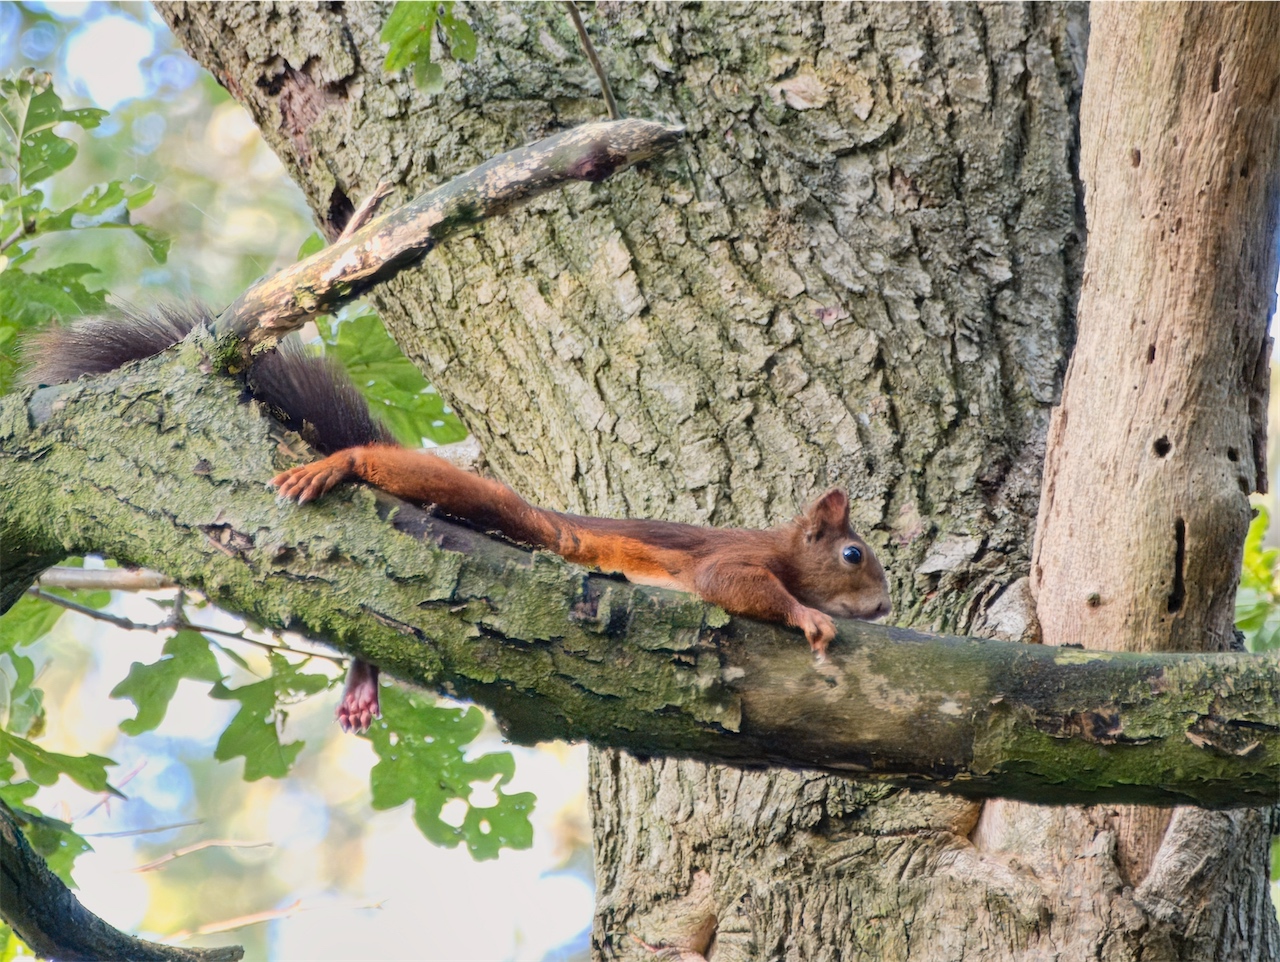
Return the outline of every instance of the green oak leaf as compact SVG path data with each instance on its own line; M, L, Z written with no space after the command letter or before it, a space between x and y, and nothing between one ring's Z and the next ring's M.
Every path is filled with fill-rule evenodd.
M384 70L391 72L397 71L420 59L429 60L431 40L440 4L435 2L404 2L396 3L380 35L380 41L390 45L384 64Z
M242 706L221 736L215 750L215 757L222 762L238 756L244 756L244 780L253 781L267 776L278 778L286 774L304 745L302 741L282 743L280 739L287 713L282 706L301 696L311 695L330 687L338 681L321 674L305 674L300 671L302 665L292 665L282 656L274 652L269 657L273 674L264 680L230 690L218 681L210 692L211 697L239 701Z
M50 869L72 888L77 887L71 876L71 869L76 858L92 849L88 842L67 823L32 810L15 808L14 812L22 824L23 833L34 850L44 858Z
M54 133L53 128L64 121L74 123L85 129L93 129L107 115L107 111L95 108L66 110L51 84L51 75L26 68L16 78L0 80L0 133L0 159L16 173L21 184L33 185L70 165L75 159L77 148L73 142Z
M151 228L131 221L130 213L154 194L155 186L144 180L138 179L136 189L129 190L119 181L91 186L76 203L60 211L42 209L37 212L27 233L28 237L50 232L96 228L125 229L132 231L145 245L158 263L166 262L170 244L169 239Z
M30 595L24 595L6 612L0 616L0 653L11 651L17 647L31 643L49 632L64 613L65 609L47 600Z
M224 679L206 637L194 630L181 630L166 641L159 660L151 664L133 663L126 678L114 687L110 694L111 698L127 698L137 706L136 718L123 720L118 727L126 734L133 736L156 729L163 720L180 681L185 678L216 683Z
M417 448L425 437L438 445L462 440L468 433L455 414L446 410L445 402L387 334L379 316L370 312L339 322L330 318L325 338L326 352L337 357L364 394L374 412L381 417L402 444Z
M106 292L88 290L81 280L88 274L98 273L97 269L87 264L70 263L35 273L28 273L20 269L23 258L13 257L5 271L0 272L0 318L6 323L25 329L37 327L56 319L64 319L104 310L106 306Z
M324 249L327 245L325 238L318 232L312 232L300 247L297 256L297 260L302 260Z
M383 718L372 727L368 736L379 758L370 775L373 808L383 810L413 801L415 822L428 841L450 848L464 842L476 860L496 858L501 848L522 849L532 845L532 827L528 819L536 798L530 793L505 794L499 790L514 775L514 760L509 752L490 753L468 760L466 750L484 725L484 716L477 708L442 708L393 686L379 691ZM496 804L479 807L468 802L473 784L495 781ZM440 818L444 805L456 798L468 803L466 813L457 827Z
M426 93L437 94L444 90L444 76L440 64L431 60L431 47L437 24L443 30L451 56L460 61L474 61L477 50L477 41L474 31L469 24L453 15L454 0L443 0L443 2L397 2L381 31L380 40L389 46L384 62L384 71L396 72L412 64L415 84Z
M456 59L469 63L475 59L477 52L477 41L474 31L466 21L450 17L441 22L450 41L450 53Z
M1240 583L1235 602L1235 626L1245 634L1248 648L1256 652L1280 648L1280 600L1277 596L1276 571L1280 550L1262 547L1271 516L1265 507L1256 505L1256 512L1248 530L1244 547Z
M106 767L115 765L114 760L93 754L73 756L47 751L30 741L7 731L0 730L0 757L17 759L22 762L30 779L38 784L46 786L55 783L59 776L65 774L82 787L93 792L106 792L119 797L125 797L107 782Z

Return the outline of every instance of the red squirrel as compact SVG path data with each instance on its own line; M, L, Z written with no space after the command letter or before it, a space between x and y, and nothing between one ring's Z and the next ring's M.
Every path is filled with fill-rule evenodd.
M705 527L654 520L618 520L565 514L532 506L505 484L467 472L434 455L383 444L343 449L319 461L284 471L272 480L282 496L303 503L317 499L342 481L357 479L418 505L433 505L441 512L485 530L498 531L512 541L554 552L569 561L622 575L632 582L694 593L731 613L786 624L803 630L814 652L823 657L836 631L831 615L872 620L891 610L885 574L873 551L850 529L848 496L833 487L792 522L764 530Z
M282 496L304 503L316 499L343 481L358 479L418 505L433 505L442 513L523 544L552 551L573 562L619 574L636 583L692 592L732 613L800 627L818 658L823 658L836 630L831 616L875 620L890 612L885 572L870 548L850 527L848 498L842 490L831 488L792 522L764 530L704 527L653 520L619 520L569 515L532 506L506 485L466 472L435 456L398 447L339 368L290 346L256 361L249 378L250 391L328 457L281 473L271 480ZM58 383L156 353L181 339L197 323L207 323L207 313L166 309L154 314L91 319L34 338L35 369L26 376L29 382ZM378 713L377 668L357 659L352 663L343 697L336 713L344 729L364 730Z

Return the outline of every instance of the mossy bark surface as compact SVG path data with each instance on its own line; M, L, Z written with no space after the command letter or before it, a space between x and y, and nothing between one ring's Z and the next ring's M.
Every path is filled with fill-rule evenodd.
M490 706L512 740L581 739L643 753L693 757L753 768L769 765L862 774L884 783L932 786L974 797L998 795L1059 804L1070 799L1180 801L1219 807L1280 801L1280 656L1091 653L983 639L932 636L846 620L826 662L817 663L799 631L733 617L690 596L589 573L550 554L527 552L357 487L305 507L278 500L263 482L297 455L297 440L244 401L238 382L208 373L216 340L201 333L166 355L95 379L0 401L8 429L0 438L0 485L7 493L0 533L20 558L46 552L44 560L101 549L122 562L158 569L261 625L324 639L407 680Z

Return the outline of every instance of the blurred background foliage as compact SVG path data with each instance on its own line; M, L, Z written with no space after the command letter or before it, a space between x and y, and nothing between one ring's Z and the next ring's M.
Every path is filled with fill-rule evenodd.
M0 797L33 813L26 831L79 886L84 903L116 925L152 938L245 944L248 958L585 959L592 896L582 748L508 749L483 714L411 693L386 692L387 719L367 740L343 735L332 720L341 660L297 637L273 637L195 598L170 592L59 592L83 614L28 597L0 621ZM38 134L55 156L64 137L78 148L74 161L47 171L15 142L0 182L0 220L9 217L0 254L0 390L7 389L18 362L15 333L110 304L140 305L194 297L218 311L256 279L294 261L315 238L311 213L242 108L180 49L149 5L139 3L1 3L0 78L27 69L28 90L9 89L9 106L50 105L39 71L47 71L70 119ZM313 343L340 357L404 444L440 444L464 438L465 428L386 336L375 313L356 304L336 318L320 319ZM175 607L205 631L125 631L92 613L154 626L172 618ZM252 754L263 745L294 763L286 778L266 765ZM390 747L407 735L434 746L417 756ZM11 958L23 948L0 928L0 956ZM43 296L30 296L35 281L46 282ZM20 182L22 163L38 183ZM368 786L377 765L378 793Z

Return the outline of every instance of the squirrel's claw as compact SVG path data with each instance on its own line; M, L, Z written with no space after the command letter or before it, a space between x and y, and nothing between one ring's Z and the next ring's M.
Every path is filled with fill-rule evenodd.
M279 496L303 504L318 499L346 478L349 474L349 469L343 465L335 465L328 458L314 463L293 468L280 473L271 480L270 484L277 487Z
M826 660L829 645L836 635L836 630L833 620L826 614L815 609L804 607L797 616L797 626L803 630L818 661L822 662Z

